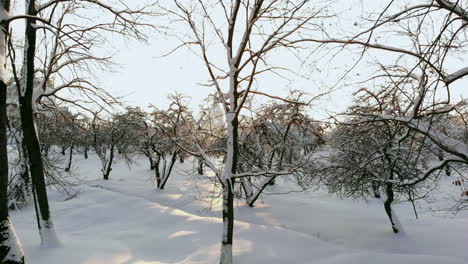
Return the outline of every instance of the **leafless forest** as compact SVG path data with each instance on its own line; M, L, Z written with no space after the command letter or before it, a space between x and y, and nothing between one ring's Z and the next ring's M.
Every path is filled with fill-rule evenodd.
M199 177L194 183L204 187L182 191L194 191L219 203L220 226L211 228L218 235L216 259L222 264L240 263L235 252L238 210L254 212L265 197L283 189L282 197L322 191L344 200L383 201L375 213L386 217L386 237L411 235L394 205L402 203L412 210L403 217L419 219L420 203L445 203L436 210L463 216L468 204L467 166L468 162L467 86L468 65L465 61L467 50L468 0L373 1L287 0L172 0L144 1L100 0L0 0L0 264L46 263L28 256L28 247L23 251L21 234L38 231L42 252L54 248L66 248L70 238L62 240L61 229L66 230L69 223L59 220L61 228L55 229L55 207L48 192L64 195L63 203L79 202L86 193L77 191L82 185L104 188L114 180L116 164L138 167L135 162L148 172L147 186L159 195L171 188L181 188L178 169L191 163L187 178ZM165 105L147 101L137 105L126 102L126 96L109 89L102 77L104 72L117 71L120 63L112 54L126 50L131 53L132 45L158 45L158 39L170 39L179 43L160 52L146 55L170 61L174 54L188 54L195 65L202 67L204 74L193 80L193 94L180 93L175 86L169 95L152 86L152 93L165 98ZM145 260L87 262L70 259L61 263L204 263L208 260L178 262L150 257ZM15 230L17 218L24 219L25 213L34 224L28 231ZM94 181L84 180L76 166L89 166ZM324 111L321 105L328 101L345 109ZM158 79L170 73L156 69L151 78ZM139 91L137 86L117 88L128 93ZM193 102L191 95L202 93L205 100ZM112 46L115 39L126 40L127 46ZM115 215L133 214L123 206ZM79 217L94 217L81 208ZM312 210L298 203L298 212ZM368 258L359 263L376 263L377 259ZM313 226L315 213L311 211L309 222ZM322 263L311 257L308 263ZM294 87L297 80L306 86ZM466 227L468 217L460 217ZM171 254L177 256L179 251L175 247ZM454 244L466 245L467 239ZM155 225L148 232L162 228ZM296 263L292 254L290 263Z

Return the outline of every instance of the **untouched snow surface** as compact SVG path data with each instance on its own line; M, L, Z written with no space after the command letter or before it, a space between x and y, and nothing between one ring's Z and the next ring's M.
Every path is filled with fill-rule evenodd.
M165 190L156 190L152 181L153 174L148 168L146 159L137 159L130 170L122 161L117 160L108 182L100 179L99 160L94 154L87 161L77 156L72 173L85 181L74 187L80 193L73 198L53 190L49 191L52 214L58 235L63 245L58 248L41 248L33 208L12 212L13 223L24 247L27 264L157 264L174 263L185 264L218 263L222 223L219 199L212 202L209 195L213 193L213 184L204 177L191 175L189 171L196 165L189 160L182 164L177 164ZM393 234L380 200L358 201L343 200L330 196L322 191L308 192L277 195L264 195L255 208L248 208L240 201L236 203L235 223L234 263L251 264L291 263L338 264L406 264L459 264L468 263L468 217L466 213L451 217L447 214L439 216L420 210L420 220L416 220L409 204L402 204L394 206L406 231L404 235ZM291 184L280 181L267 191L278 193L291 191ZM446 191L459 191L450 186L451 178L442 183L447 185Z

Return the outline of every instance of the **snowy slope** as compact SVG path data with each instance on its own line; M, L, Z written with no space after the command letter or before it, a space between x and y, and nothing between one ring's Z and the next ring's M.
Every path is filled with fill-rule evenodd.
M219 204L208 197L213 191L213 185L205 178L189 174L193 164L189 161L178 165L165 191L155 190L151 179L152 174L145 159L137 159L130 170L122 161L117 163L108 181L100 180L99 161L92 155L87 161L78 156L73 170L76 175L85 180L74 188L80 192L75 198L65 201L67 196L52 190L50 192L52 211L58 234L64 246L57 248L40 248L33 208L12 213L14 224L25 249L27 263L40 264L104 264L217 263L218 259L221 228ZM234 247L235 263L325 263L329 264L406 263L437 264L468 263L468 234L468 217L462 214L454 218L440 217L421 212L420 220L415 220L409 205L404 203L396 207L406 231L405 235L392 234L380 200L372 200L367 202L343 200L332 197L320 191L302 193L294 193L279 195L266 195L256 208L245 207L241 202L237 203ZM290 190L280 184L268 191L282 193Z

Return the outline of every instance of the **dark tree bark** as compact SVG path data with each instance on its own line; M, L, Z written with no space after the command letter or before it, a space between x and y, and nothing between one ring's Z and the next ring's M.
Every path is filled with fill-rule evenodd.
M51 246L58 243L51 218L45 181L44 168L39 142L35 125L33 103L34 75L35 69L34 65L36 44L36 25L35 20L27 17L26 22L25 36L26 48L23 68L22 81L22 86L18 86L18 93L20 106L21 126L29 160L30 170L34 192L37 198L39 209L40 220L39 225L39 229L41 236L41 242ZM37 15L35 0L29 0L27 7L27 14L32 17Z
M154 165L155 174L156 182L156 186L159 186L161 181L161 177L159 168L161 159L161 155L158 153L157 152L157 157L155 162Z
M87 159L88 159L88 153L89 147L86 145L84 149L84 158Z
M232 250L233 240L234 216L234 204L233 206L234 201L233 186L231 185L231 181L226 181L223 185L223 210L222 214L223 220L223 226L224 226L222 244L220 264L225 263L223 252L225 250Z
M204 163L202 158L200 157L197 158L198 164L197 170L199 175L203 175L204 171Z
M109 178L110 173L112 170L112 165L114 157L114 144L112 144L110 149L110 153L109 160L104 172L103 171L103 176L104 180L108 180Z
M386 192L387 198L384 204L384 207L387 214L392 225L392 229L394 233L398 233L399 231L394 221L392 213L392 206L391 206L394 200L393 184L391 183L387 183L386 188Z
M73 155L74 143L72 143L72 145L70 147L69 155L69 159L67 167L65 169L66 172L70 171L71 168Z
M276 183L276 178L272 178L272 180L267 184L270 185L275 185Z
M152 157L151 154L147 154L148 159L150 164L150 170L154 170L155 169L155 165Z
M7 129L7 107L6 103L7 99L7 86L5 82L6 74L6 65L2 64L0 69L1 73L0 80L0 263L11 264L24 264L24 255L20 244L13 227L9 219L8 204L8 170ZM3 58L2 62L5 63L6 59L6 47L8 40L9 23L6 21L0 21L0 54ZM10 7L10 0L2 0L1 3L2 14L9 11Z
M275 181L276 177L276 176L272 177L266 183L261 186L260 185L260 190L256 191L258 192L254 194L253 195L248 201L248 206L250 207L254 207L255 202L256 202L262 193L265 188L269 185L273 185Z
M288 159L288 163L291 164L292 164L293 158L293 148L291 147L289 147Z
M276 153L276 149L273 149L272 153L270 155L268 163L268 169L271 169L272 165L273 165L273 161ZM275 183L275 178L274 178L267 184L271 185L275 185L276 181Z
M163 174L163 178L159 181L158 188L162 190L163 190L171 174L172 170L177 158L178 152L174 150L171 156L169 167L164 169ZM157 168L158 170L160 169L158 168Z
M374 181L373 183L372 181L372 185L373 193L375 198L381 198L381 196L379 190L379 185L378 183Z
M398 233L403 230L399 230L399 223L392 209L392 204L394 200L393 182L390 182L394 180L395 171L394 168L395 164L387 153L387 149L385 148L384 148L383 152L386 161L389 166L389 182L386 183L386 187L385 189L387 198L385 202L384 203L384 207L388 217L391 223L393 232Z
M66 155L66 149L69 147L63 146L61 148L61 153L62 155Z

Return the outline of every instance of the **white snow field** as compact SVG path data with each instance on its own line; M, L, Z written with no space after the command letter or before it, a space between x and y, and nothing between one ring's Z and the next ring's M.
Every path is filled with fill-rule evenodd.
M217 201L211 202L209 196L213 191L213 184L203 177L188 174L193 165L190 160L177 165L164 191L155 189L152 180L153 173L148 168L148 161L143 158L135 160L130 170L120 159L116 163L108 181L101 180L98 160L93 154L86 160L76 154L73 175L86 180L74 187L79 193L76 197L66 200L68 196L50 189L51 211L62 246L57 248L42 248L36 226L34 211L32 207L12 212L13 222L24 247L28 264L161 264L170 263L189 264L218 262L221 233L220 209ZM468 214L463 213L453 216L448 213L434 213L429 211L427 204L419 211L419 220L416 220L410 204L400 204L396 206L396 211L405 229L405 234L393 234L380 200L359 201L343 200L329 195L322 191L308 191L277 195L264 195L255 208L248 208L239 200L235 212L234 263L243 264L287 264L291 263L316 264L461 264L468 263ZM278 183L271 187L267 193L283 193L291 190L291 184ZM451 183L454 178L443 180L444 192L459 192Z

